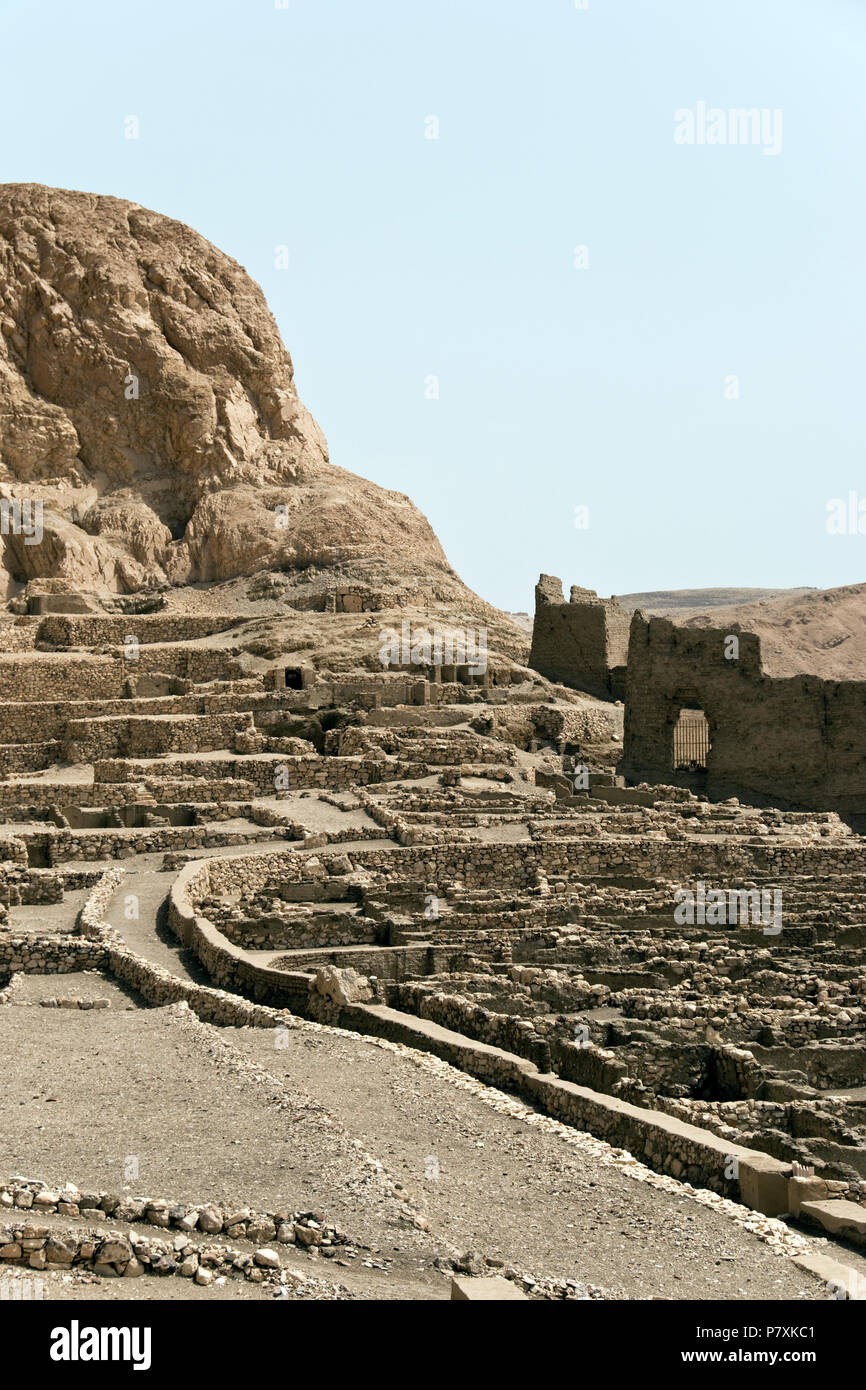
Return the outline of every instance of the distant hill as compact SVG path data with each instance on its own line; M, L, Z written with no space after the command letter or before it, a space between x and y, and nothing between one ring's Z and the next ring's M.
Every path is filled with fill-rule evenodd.
M770 675L781 676L809 673L836 680L866 680L866 583L827 590L809 588L781 590L725 589L667 591L617 596L622 606L669 618L686 627L739 625L741 629L760 636L764 668Z
M620 605L629 610L640 609L649 614L673 616L672 610L691 610L694 614L702 613L711 608L752 603L758 601L771 601L784 600L822 592L816 589L804 587L786 589L730 588L689 589L669 591L654 591L617 595Z

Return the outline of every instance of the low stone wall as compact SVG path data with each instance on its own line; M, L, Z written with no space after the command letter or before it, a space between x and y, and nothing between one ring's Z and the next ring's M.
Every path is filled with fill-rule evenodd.
M322 948L349 945L371 944L376 941L377 930L375 924L368 919L359 919L348 913L316 914L287 920L273 915L239 921L228 918L219 922L219 929L228 940L246 949L281 949Z
M52 863L130 858L140 854L238 845L291 838L291 831L281 827L255 826L246 831L224 831L211 824L192 826L172 826L132 830L95 830L91 832L57 831L51 838Z
M45 812L54 807L108 808L136 802L153 807L153 801L171 804L249 802L256 793L255 785L241 779L198 778L194 780L147 776L139 782L112 781L108 782L58 784L20 783L12 785L0 785L0 821L6 819L19 823L22 819L43 820Z
M56 741L37 741L30 743L0 744L0 776L7 777L29 772L45 770L61 760L63 756L63 745Z
M759 1171L786 1178L792 1166L715 1136L657 1111L650 1111L539 1071L532 1061L382 1005L353 1004L345 1006L327 1021L429 1051L487 1083L516 1093L548 1113L629 1151L653 1168L735 1198L740 1191L741 1175ZM309 977L284 975L281 989L278 972L254 965L204 918L195 914L194 898L219 891L219 883L246 877L251 871L248 862L221 860L188 865L176 879L169 898L169 924L186 946L190 947L215 978L258 999L280 991L284 1003L295 989L291 1007L306 1017L316 1015L316 997L309 987ZM257 867L257 887L273 869L273 862Z
M196 715L189 714L150 716L136 715L70 719L67 726L67 738L76 745L77 761L98 763L104 760L122 758L155 758L170 753L192 753L232 748L237 731L252 729L252 714L247 711Z
M458 996L434 990L422 983L410 981L391 986L388 991L388 1001L391 1007L430 1021L530 1060L543 1071L551 1070L550 1045L535 1032L531 1024L524 1018L493 1012Z
M70 1184L61 1189L52 1189L45 1182L20 1180L0 1183L0 1210L13 1208L29 1213L28 1220L49 1214L73 1218L97 1219L105 1217L128 1224L145 1223L161 1229L200 1233L256 1242L276 1239L280 1244L306 1247L350 1244L349 1237L335 1226L316 1219L313 1213L283 1209L271 1212L254 1211L240 1203L215 1202L181 1203L167 1199L99 1192L84 1192ZM14 1256L0 1254L1 1259L14 1260Z
M0 880L0 900L12 905L43 905L62 902L64 887L62 876L53 870L33 869L7 875L4 881Z
M193 758L176 758L171 765L172 775L178 778L205 776L224 779L241 778L254 785L258 793L273 795L279 790L312 789L350 790L358 784L365 784L414 775L426 775L426 769L418 771L414 765L357 758L296 757L285 754L263 754L222 759L209 758L206 763ZM153 776L156 770L152 762L120 759L97 761L94 768L94 779L101 782L137 782ZM285 788L278 784L280 769L286 782Z
M126 616L94 615L90 616L58 615L43 617L39 623L36 640L57 646L89 648L102 645L121 646L133 635L141 645L192 641L230 629L244 620L236 616L181 614L131 615Z
M37 974L64 974L89 970L103 970L107 964L107 954L103 943L71 937L60 938L34 935L14 935L1 932L0 937L0 969Z
M118 885L124 870L114 869L105 873L79 915L79 930L90 939L105 944L104 968L154 1006L184 1002L205 1022L234 1026L277 1027L285 1020L278 1012L250 1002L238 994L191 983L141 957L122 943L113 928L101 918ZM283 999L287 996L305 997L309 993L310 979L308 975L294 976L251 966L238 948L231 946L204 918L195 918L191 910L184 905L184 911L172 914L172 926L185 944L195 943L196 952L213 978L237 978L239 985L254 983L253 976L263 976L262 989ZM186 867L193 872L200 867L194 863Z
M678 843L637 835L619 840L570 836L538 843L499 844L489 847L476 842L451 844L447 841L384 853L366 852L361 867L399 874L403 859L412 869L404 875L434 883L457 878L469 887L498 886L506 875L515 889L536 887L538 872L603 878L633 876L652 881L661 878L683 883L694 882L695 847L690 843ZM767 875L781 881L800 875L863 872L866 867L866 840L843 844L791 845L708 843L700 845L702 878L730 882L733 876Z
M660 1112L646 1109L538 1070L532 1061L382 1005L356 1004L336 1005L311 990L311 975L286 973L257 966L193 909L194 896L215 890L214 880L226 872L226 860L189 863L176 879L169 900L169 922L179 939L194 951L212 977L261 1001L276 997L302 1016L321 1016L326 1008L328 1022L431 1052L490 1085L516 1093L545 1112L628 1151L653 1169L724 1194L771 1214L785 1209L791 1165ZM119 881L111 870L81 913L82 926L106 941L107 969L156 1005L184 1001L204 1021L241 1026L279 1027L288 1021L285 1013L226 991L183 981L140 957L121 944L99 917Z
M580 1046L562 1039L541 1037L526 1017L495 1012L462 996L447 993L423 982L409 981L392 985L388 990L388 1002L391 1007L434 1022L467 1036L513 1053L532 1062L542 1071L553 1071L562 1078L610 1095L627 1074L627 1067L610 1052L593 1045Z
M26 869L28 865L28 857L25 842L21 837L3 833L0 837L0 862L8 864L17 864L22 866Z
M746 1200L741 1182L752 1172L768 1173L786 1180L792 1166L656 1111L647 1110L562 1079L539 1073L532 1062L382 1006L354 1005L342 1010L339 1024L431 1052L489 1085L513 1092L546 1113L628 1151L652 1169L720 1193L735 1200Z
M103 914L124 875L124 869L116 868L107 871L101 875L77 917L76 928L81 935L90 940L102 940L114 933L103 921Z
M0 701L27 703L38 701L63 700L73 690L81 700L122 697L126 674L121 661L91 653L79 657L31 653L25 656L0 657Z
M198 1285L209 1285L219 1276L258 1282L294 1282L302 1286L308 1281L284 1270L278 1251L266 1245L252 1252L243 1252L218 1241L197 1244L190 1236L167 1240L132 1231L128 1236L118 1231L57 1229L40 1223L38 1215L16 1221L0 1223L0 1263L25 1266L34 1271L85 1268L101 1276L132 1278L148 1273L161 1276L172 1275L194 1279ZM292 1231L292 1244L302 1244L302 1234L311 1238L309 1242L332 1248L334 1241L324 1239L319 1223L298 1222L281 1224Z
M156 717L170 715L194 716L263 714L277 716L286 704L286 697L278 692L267 692L255 688L255 682L231 682L232 687L250 685L254 688L237 691L233 689L216 691L205 688L194 688L186 693L145 696L130 696L125 692L118 698L107 697L102 699L64 698L28 702L8 701L0 702L0 729L3 739L11 744L45 743L66 740L69 720L108 718Z

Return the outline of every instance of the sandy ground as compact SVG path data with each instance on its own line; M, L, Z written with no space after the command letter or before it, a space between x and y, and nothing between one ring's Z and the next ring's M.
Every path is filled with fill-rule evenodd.
M0 1171L122 1192L125 1161L134 1154L140 1167L135 1192L190 1201L240 1199L260 1209L321 1209L357 1242L375 1248L394 1263L371 1296L442 1297L442 1277L433 1258L469 1248L542 1277L567 1277L598 1285L615 1297L783 1299L823 1297L822 1287L737 1224L688 1200L657 1191L570 1150L561 1140L494 1111L477 1098L438 1080L410 1060L361 1039L303 1029L289 1033L289 1046L277 1049L270 1031L186 1029L170 1009L101 1012L49 1010L11 1004L0 1011L0 1050L12 1060L0 1105ZM391 1178L401 1183L430 1221L430 1234L407 1227L382 1180L372 1179L363 1154L378 1158ZM280 1109L281 1091L253 1082L243 1071L244 1061L259 1062L271 1077L289 1081L292 1106ZM241 1074L209 1054L225 1052L224 1043ZM438 1164L438 1179L425 1177L432 1156ZM155 1297L175 1281L152 1281Z

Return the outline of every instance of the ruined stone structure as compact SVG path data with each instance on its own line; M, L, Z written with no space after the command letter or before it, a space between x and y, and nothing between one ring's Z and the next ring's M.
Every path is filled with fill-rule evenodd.
M628 615L615 602L541 576L530 662L521 630L462 586L412 503L335 470L295 394L290 365L260 294L239 268L190 233L131 204L23 187L0 191L0 272L8 309L0 342L0 485L30 482L45 505L45 547L10 536L4 554L8 600L0 618L0 1036L7 1059L0 1109L0 1271L79 1279L175 1276L205 1286L237 1279L297 1298L387 1297L391 1260L420 1298L457 1273L483 1281L492 1271L537 1299L647 1297L688 1243L685 1231L666 1244L674 1210L714 1224L689 1275L699 1297L741 1297L744 1274L716 1258L722 1235L770 1297L823 1298L831 1276L845 1298L861 1296L845 1248L866 1244L866 844L851 824L863 807L864 686L764 675L757 639L742 633L733 659L721 633L635 618L630 632L624 771L620 764ZM643 1184L639 1232L614 1274L610 1256L635 1184ZM836 1264L811 1260L809 1231L845 1241ZM137 410L115 399L127 368L150 392ZM598 1284L573 1278L600 1223ZM32 479L48 440L62 488ZM111 1152L142 1159L142 1175L105 1171ZM506 1182L533 1218L515 1223ZM454 629L473 634L473 657L449 639ZM180 460L160 452L173 434Z
M647 619L637 612L632 620L628 657L624 745L621 771L633 782L675 781L701 789L714 800L734 795L768 805L835 810L866 825L866 682L826 681L811 675L772 679L763 672L759 639L750 633L680 627L665 618ZM674 731L683 709L704 711L710 729L705 771L675 770Z
M622 699L629 630L629 614L620 607L615 598L600 599L593 590L572 586L568 604L564 601L561 580L553 576L541 575L535 591L536 605L529 665L550 679L587 692L601 699Z

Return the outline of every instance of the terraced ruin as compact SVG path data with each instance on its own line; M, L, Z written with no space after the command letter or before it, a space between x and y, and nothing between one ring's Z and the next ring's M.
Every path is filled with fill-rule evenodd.
M826 1297L826 1287L793 1264L815 1248L859 1278L866 1208L863 841L839 816L710 802L682 786L626 787L616 773L622 709L549 682L514 658L494 658L482 676L451 668L334 674L324 662L329 614L319 616L313 661L258 656L261 628L279 632L294 621L275 600L271 615L139 613L115 599L113 612L8 615L2 622L4 919L0 939L7 1055L38 1047L40 1062L15 1063L3 1107L7 1171L5 1260L86 1290L117 1274L174 1274L189 1287L321 1297L447 1297L446 1275L506 1271L515 1287L546 1297L641 1297L672 1279L586 1245L610 1224L610 1179L713 1219L749 1252L701 1266L686 1296L711 1297L755 1297ZM472 1147L495 1144L522 1185L563 1213L522 1249L504 1208L479 1250L483 1169L466 1185L465 1142L436 1121L448 1094L472 1101ZM583 1143L601 1178L562 1178L562 1199L538 1193L536 1142L566 1153ZM670 1239L666 1206L644 1216L654 1256ZM226 1077L246 1094L225 1135ZM202 1133L231 1159L214 1172L202 1162ZM288 1163L274 1121L305 1135ZM407 1067L441 1098L421 1105L404 1075ZM192 1071L197 1119L172 1091ZM348 1057L363 1079L361 1099L340 1075ZM369 1138L383 1144L394 1126L396 1172ZM250 1149L270 1154L273 1168L250 1174ZM288 1167L293 1196L280 1208L280 1182ZM401 1110L411 1088L411 1141Z
M239 266L185 227L123 201L26 185L0 186L0 513L4 599L0 620L0 1289L3 1297L388 1299L705 1300L857 1299L866 1293L865 685L799 665L788 634L784 677L765 671L757 634L652 618L542 575L532 633L463 586L413 503L339 469L295 392L291 362L260 292Z

